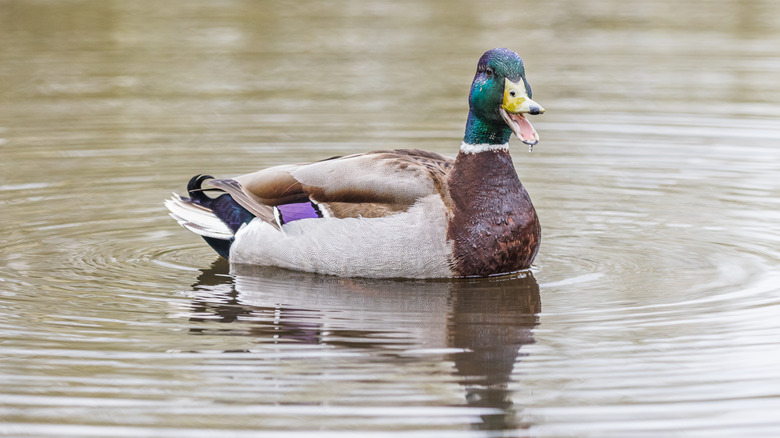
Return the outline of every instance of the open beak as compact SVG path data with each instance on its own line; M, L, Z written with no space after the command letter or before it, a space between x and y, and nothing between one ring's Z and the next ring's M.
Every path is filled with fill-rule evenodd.
M505 78L505 87L502 105L499 111L502 117L513 132L522 142L532 146L539 142L539 137L537 133L525 116L525 114L537 115L545 112L543 107L528 97L524 83L521 79L517 84Z

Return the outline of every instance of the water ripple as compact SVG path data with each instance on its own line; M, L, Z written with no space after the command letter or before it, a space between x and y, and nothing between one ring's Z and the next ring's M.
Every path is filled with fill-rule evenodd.
M780 427L780 358L777 352L780 269L780 167L776 7L768 3L676 4L676 15L663 3L582 2L573 7L528 3L520 12L509 2L492 9L463 3L454 9L440 2L407 2L397 8L375 2L258 8L222 3L87 2L15 2L1 18L0 76L7 79L0 106L2 242L0 250L0 435L73 436L330 436L479 437L774 436ZM531 155L511 144L516 167L538 210L543 228L542 249L531 274L468 281L378 281L317 276L274 269L231 267L167 216L161 201L199 171L229 176L273 165L383 148L410 147L454 154L465 115L464 86L473 73L474 54L514 39L523 14L535 19L522 48L535 94L549 111L533 121L544 140ZM486 34L484 23L500 23Z

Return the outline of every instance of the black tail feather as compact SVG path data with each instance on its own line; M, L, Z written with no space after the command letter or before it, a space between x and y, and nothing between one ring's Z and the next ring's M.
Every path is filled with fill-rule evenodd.
M203 189L202 186L203 182L209 179L214 179L214 177L210 175L199 175L192 176L187 185L187 190L190 196L190 200L198 204L208 208L213 199L209 197L204 193L207 189Z

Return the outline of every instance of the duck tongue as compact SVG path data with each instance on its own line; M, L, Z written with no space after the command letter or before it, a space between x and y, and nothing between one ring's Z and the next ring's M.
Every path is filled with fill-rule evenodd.
M531 146L539 142L539 138L538 134L528 120L523 114L515 114L507 112L502 108L500 112L505 121L510 127L515 135L523 142Z

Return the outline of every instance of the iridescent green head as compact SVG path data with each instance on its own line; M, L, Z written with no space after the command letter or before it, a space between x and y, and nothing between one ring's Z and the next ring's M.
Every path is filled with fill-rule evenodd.
M469 105L470 111L463 143L474 144L506 144L513 132L525 144L534 145L539 141L538 135L526 118L524 114L541 114L545 110L531 99L532 92L525 75L523 62L519 55L509 49L499 48L488 51L480 58L469 96Z

